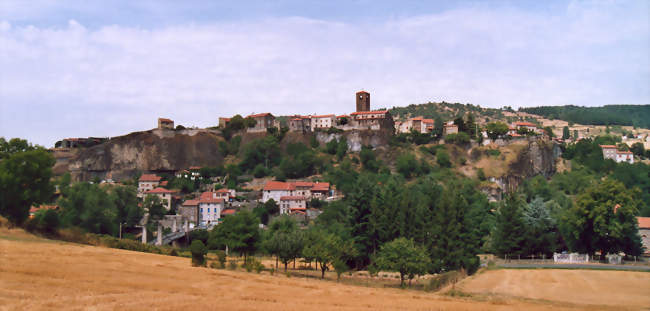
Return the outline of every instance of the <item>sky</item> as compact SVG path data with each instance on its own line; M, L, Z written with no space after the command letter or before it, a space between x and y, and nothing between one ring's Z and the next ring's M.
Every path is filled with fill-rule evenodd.
M58 140L69 137L112 137L156 127L158 117L165 117L185 126L209 127L218 124L218 117L266 112L277 115L347 113L355 110L354 94L361 89L370 92L372 109L440 101L477 104L485 107L559 105L601 106L608 104L650 104L650 1L365 1L164 1L0 0L0 137L19 137L50 148Z

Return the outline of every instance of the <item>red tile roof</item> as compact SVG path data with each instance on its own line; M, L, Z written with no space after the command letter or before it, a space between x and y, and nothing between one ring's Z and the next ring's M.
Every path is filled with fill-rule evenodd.
M432 119L423 119L422 122L425 123L434 123L434 120Z
M363 90L359 91L355 94L366 93L364 94L369 94L369 93Z
M320 118L335 117L335 115L333 114L330 114L326 115L316 115L310 117L312 118Z
M168 123L174 122L170 119L166 118L160 118L158 119L162 122L170 122Z
M382 111L368 111L354 112L350 114L352 115L356 115L373 114L385 114L389 111L385 110L380 110Z
M330 187L330 184L325 182L320 182L322 183L315 183L312 189L312 191L328 191Z
M295 190L295 188L292 183L288 183L277 181L271 181L267 182L263 190L266 191L272 191Z
M423 119L423 117L419 116L420 117L415 117L410 120L414 121L422 121Z
M615 149L618 148L614 145L600 145L601 148L606 149Z
M632 154L632 152L628 151L617 151L617 154Z
M39 206L32 206L29 211L30 213L34 213L40 210L46 209L47 210L52 209L56 210L59 209L58 205L43 205Z
M223 203L224 201L224 199L222 198L200 198L199 201L199 203L208 203L206 204L215 203Z
M338 115L340 116L336 116L336 118L342 118L346 117L346 118L349 116L345 115Z
M218 193L230 193L230 190L226 188L223 188L216 191Z
M170 193L174 193L174 191L173 191L159 187L152 190L146 191L145 194L161 194Z
M191 170L199 170L203 167L199 166L192 166L188 169Z
M209 192L204 192L200 195L200 199L210 199L215 197L216 196L212 193L214 192L207 191Z
M307 209L303 207L293 207L289 209L292 211L304 211Z
M638 222L638 228L641 229L650 229L650 217L636 217Z
M270 116L272 116L272 114L267 112L268 113L266 113L253 114L248 116L246 117L254 118Z
M535 124L528 122L515 122L515 126L536 126Z
M313 187L314 183L312 182L299 181L291 183L294 187Z
M163 187L168 185L168 181L161 181L160 184L160 186L164 186Z
M191 199L193 200L187 200L184 202L183 202L182 206L198 206L199 202L199 200L195 199Z
M139 179L140 182L156 182L160 181L161 177L154 174L143 174Z
M300 201L305 200L307 199L303 196L283 196L279 199L282 201Z
M226 209L221 212L221 215L232 215L236 213L236 210L234 209Z

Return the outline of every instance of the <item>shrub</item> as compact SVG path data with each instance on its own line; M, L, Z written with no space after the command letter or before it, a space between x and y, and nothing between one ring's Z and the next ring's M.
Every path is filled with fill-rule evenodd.
M217 250L215 253L215 254L217 257L218 262L220 263L221 267L225 267L226 263L226 256L225 251L221 250Z
M438 150L436 153L436 160L438 164L442 167L451 167L451 163L449 155L444 149L438 149Z
M192 265L195 266L204 266L205 264L205 256L207 252L207 249L203 242L199 240L195 240L191 243L190 250L192 254Z
M501 153L499 149L488 149L486 153L491 156L495 156L495 157L500 155Z
M273 269L272 267L270 270L269 268L269 272L271 276L273 276L275 271L274 267Z
M237 268L237 262L234 260L232 260L228 262L228 269L232 270L236 270Z
M482 181L485 181L487 179L484 171L482 168L479 168L477 171L477 178Z
M432 291L436 291L443 287L444 287L450 284L455 283L460 279L460 275L459 271L450 271L441 274L431 279L427 288L425 289Z
M224 266L219 263L215 261L212 261L209 266L210 268L215 269L219 269L223 267Z
M445 137L445 142L448 143L460 145L466 144L470 142L470 138L468 134L464 132L458 132L460 133L450 134Z

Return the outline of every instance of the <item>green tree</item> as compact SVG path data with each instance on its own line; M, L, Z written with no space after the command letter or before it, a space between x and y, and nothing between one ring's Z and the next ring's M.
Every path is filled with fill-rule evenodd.
M641 156L645 156L645 151L644 144L640 142L636 142L638 143L635 143L631 146L630 151L635 155L641 157Z
M115 236L118 232L117 210L115 206L115 202L107 192L96 184L82 183L78 183L72 185L65 196L59 202L61 209L61 219L63 224L67 226L77 226L91 233L108 234Z
M166 210L159 196L150 194L146 195L143 204L143 208L147 211L148 215L148 220L151 224L152 221L159 221L163 218L166 213Z
M446 150L445 150L441 148L437 150L436 155L436 160L438 164L442 167L451 167L452 163L451 163L449 155Z
M112 198L117 211L117 219L120 224L123 224L127 227L132 227L138 224L144 215L144 209L139 205L135 187L129 186L117 186L112 189Z
M337 158L340 160L344 157L347 152L348 148L347 140L345 137L341 137L341 138L338 143L338 145L336 151Z
M570 131L568 126L564 126L563 128L563 132L562 139L566 139L565 140L570 138Z
M372 172L377 172L379 168L379 165L376 159L376 156L374 152L371 147L365 146L363 146L359 154L363 169Z
M334 155L336 154L338 147L338 142L335 138L326 143L326 148L325 148L327 153Z
M418 163L415 157L412 153L404 153L397 158L396 166L399 173L403 175L406 178L410 178L418 175Z
M422 275L426 273L431 263L425 251L414 244L413 240L409 240L405 238L398 238L383 245L375 257L373 263L377 270L386 271L394 271L400 273L401 286L404 286L405 275L409 277L409 282L416 275Z
M565 238L571 251L584 252L592 255L597 251L601 251L602 255L616 253L621 251L633 256L640 255L642 249L640 237L638 233L635 215L638 211L640 190L636 189L626 189L623 183L608 178L591 186L577 197L575 205L568 212L564 220L567 224L568 230Z
M259 219L251 212L243 210L232 216L226 217L222 223L211 230L208 248L213 249L223 249L227 247L233 251L238 252L244 256L246 261L247 255L256 251L260 242Z
M296 228L288 232L280 231L279 230L273 233L268 241L267 249L277 256L284 266L284 270L287 271L287 266L290 261L294 260L301 255L304 245L304 237L302 232Z
M54 188L50 181L52 174L52 167L55 162L54 158L42 148L36 148L29 145L25 146L26 141L13 139L9 143L1 142L2 148L0 162L0 214L15 224L21 224L27 219L31 205L45 202L53 196Z
M191 246L190 244L190 249L192 257L192 266L205 266L205 256L207 253L207 249L203 242L197 239L197 240L192 241Z
M557 229L555 225L555 221L552 217L549 209L541 197L537 197L524 207L522 218L526 229L526 240L524 244L526 254L538 254L551 255L555 250L555 242L557 239Z
M517 194L510 194L499 208L496 218L496 225L492 234L492 240L494 252L500 256L507 255L518 255L522 254L525 242L524 235L525 229L523 221L523 207L525 203Z
M306 257L313 258L317 263L320 263L321 274L321 278L324 278L325 273L328 269L329 265L336 263L335 268L337 272L345 270L346 265L345 262L349 259L356 256L356 250L352 241L350 240L344 240L335 234L322 231L315 231L318 233L314 235L314 239L304 246L303 255Z
M504 135L508 132L509 128L507 124L500 122L491 122L486 125L486 131L489 138L494 140Z

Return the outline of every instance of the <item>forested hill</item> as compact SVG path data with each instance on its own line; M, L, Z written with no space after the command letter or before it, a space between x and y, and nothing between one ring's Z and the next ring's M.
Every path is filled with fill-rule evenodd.
M538 107L520 108L519 111L525 112L542 116L551 119L560 119L570 122L588 125L622 125L635 126L645 128L650 128L650 105L608 105L601 107L582 107L569 105L567 106L546 106Z

